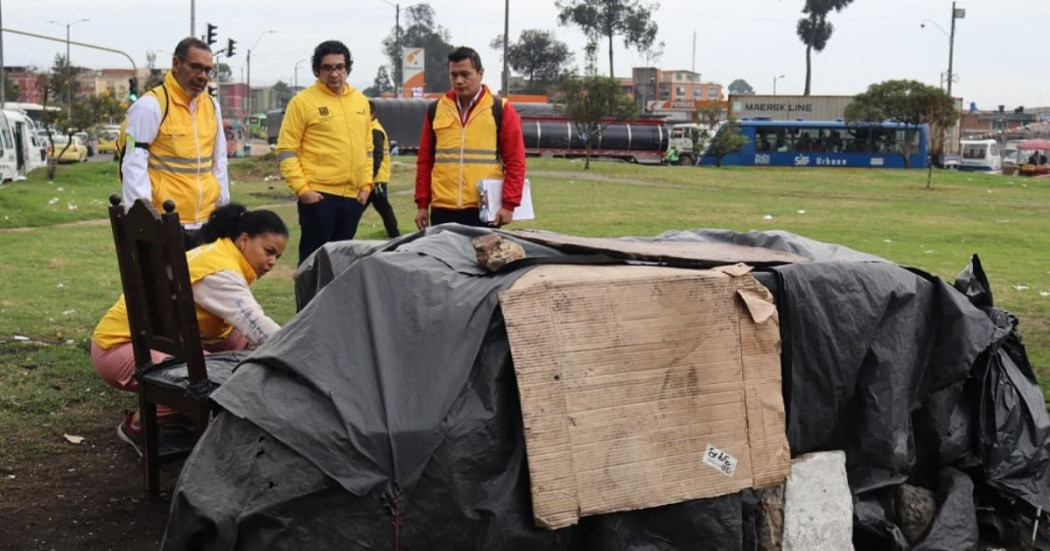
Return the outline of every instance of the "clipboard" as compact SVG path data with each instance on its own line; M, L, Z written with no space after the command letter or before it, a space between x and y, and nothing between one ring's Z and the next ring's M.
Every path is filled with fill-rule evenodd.
M502 197L503 179L483 179L478 182L479 200L479 217L482 222L488 223L494 221L497 213L502 206ZM528 220L535 219L531 196L530 183L526 178L523 185L521 202L513 212L513 221Z

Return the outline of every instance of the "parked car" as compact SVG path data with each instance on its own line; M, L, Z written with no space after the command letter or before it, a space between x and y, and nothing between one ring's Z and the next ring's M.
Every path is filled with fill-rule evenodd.
M61 163L86 162L88 158L87 147L76 134L72 138L72 143L67 147L69 140L69 136L62 134L57 134L52 136L54 141L54 148L52 152L51 157Z
M107 125L99 128L97 152L101 154L107 153L116 155L116 142L119 132L120 127Z
M94 156L95 152L93 141L87 133L82 131L74 134L74 136L80 138L81 142L84 144L87 149L87 154L89 157Z

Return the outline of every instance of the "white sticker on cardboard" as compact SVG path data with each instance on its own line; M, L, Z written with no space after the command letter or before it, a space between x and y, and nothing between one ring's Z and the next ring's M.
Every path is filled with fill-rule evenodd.
M721 450L710 444L708 444L704 453L703 462L730 477L734 476L735 471L737 464L737 459L730 454Z

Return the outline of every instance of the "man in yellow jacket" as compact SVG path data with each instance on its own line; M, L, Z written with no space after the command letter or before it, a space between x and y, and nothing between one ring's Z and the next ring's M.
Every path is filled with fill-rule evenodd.
M168 199L174 200L185 234L187 251L197 244L196 231L204 224L215 209L229 202L226 143L219 104L205 92L213 66L213 56L209 46L199 39L187 37L176 45L170 71L161 85L145 94L129 107L125 129L126 150L121 163L121 171L124 205L131 205L139 198L149 200L159 212L163 212L162 203Z
M284 179L298 198L297 206L301 233L299 247L299 264L326 242L353 239L373 186L371 117L367 97L345 82L352 65L352 57L347 47L339 41L324 41L315 48L312 58L312 68L318 79L314 85L297 94L288 104L281 127L276 153Z

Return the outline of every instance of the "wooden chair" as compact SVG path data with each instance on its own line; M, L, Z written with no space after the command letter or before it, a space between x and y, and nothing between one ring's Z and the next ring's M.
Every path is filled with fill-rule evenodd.
M230 361L214 363L225 368L208 370L198 326L181 226L172 200L164 201L164 214L158 214L151 204L139 199L126 213L118 193L110 196L109 212L129 321L139 387L139 407L144 440L143 460L149 501L158 500L160 491L160 456L158 444L157 404L163 405L190 416L195 422L195 440L202 435L208 424L210 412L208 397L233 371ZM170 355L170 359L154 364L151 359L151 349Z

